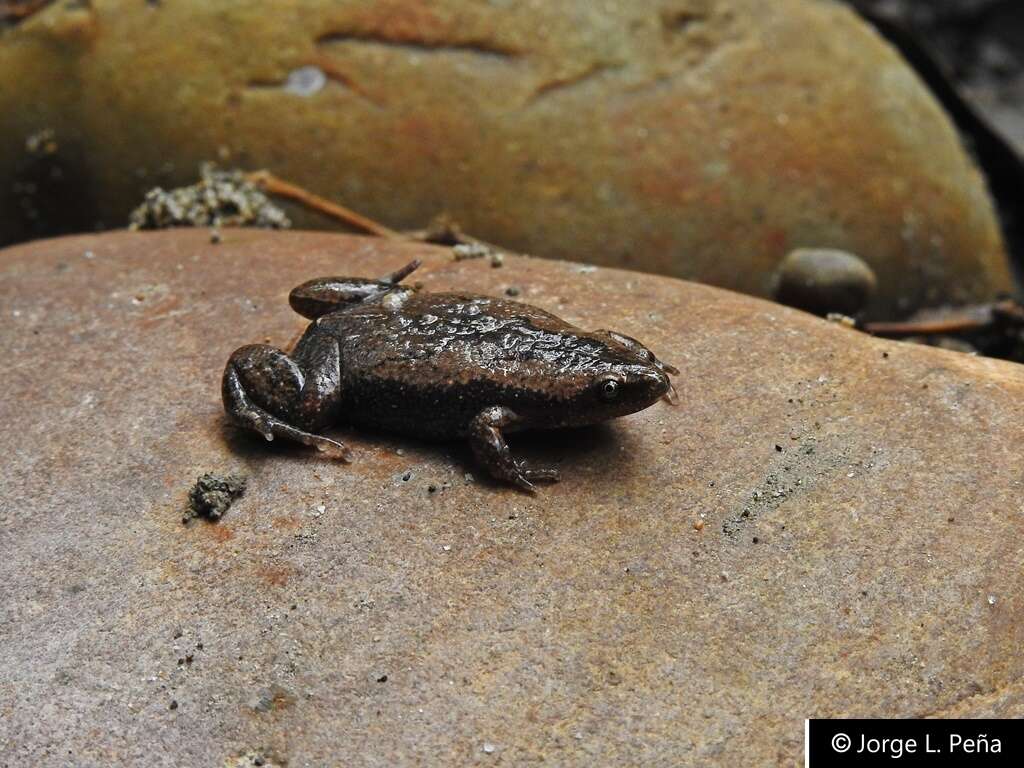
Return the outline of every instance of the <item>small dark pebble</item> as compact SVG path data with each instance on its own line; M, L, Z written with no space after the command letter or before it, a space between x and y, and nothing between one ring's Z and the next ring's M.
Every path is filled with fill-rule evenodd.
M752 543L757 544L759 543L759 538L755 536L755 537L752 538Z
M515 297L520 295L520 289L514 286L510 286L505 291L506 295L511 297Z
M427 489L429 493L433 494L434 493L438 490L436 485L430 484Z
M799 249L790 253L781 263L776 273L775 298L781 303L824 316L834 312L854 317L867 306L875 292L877 281L875 274L863 260L852 254L837 250L823 249Z
M402 475L402 479L405 483L411 479L412 473L408 471Z
M172 711L177 710L179 705L177 701L176 700L172 700L169 705L169 709Z
M388 678L388 675L384 674L377 678L377 682L379 683L383 683L387 682Z
M783 447L781 445L777 444L775 445L775 449L777 452L781 452L783 451Z

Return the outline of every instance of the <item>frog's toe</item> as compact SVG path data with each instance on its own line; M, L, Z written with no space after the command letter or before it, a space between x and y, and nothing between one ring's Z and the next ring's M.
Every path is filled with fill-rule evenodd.
M547 482L557 482L561 479L559 470L552 468L539 468L521 467L521 473L527 480Z
M514 475L511 479L518 487L531 493L536 493L536 489L535 482L557 482L561 479L559 471L553 468L536 468L528 466L525 462L519 461L516 465L516 471Z
M254 430L262 436L268 442L272 442L274 438L273 428L271 424L268 420L257 417L254 420L252 425Z
M268 415L258 416L250 422L251 427L261 434L269 441L277 437L315 448L331 458L347 462L351 461L351 452L349 448L340 442L302 430Z
M532 483L524 476L520 474L511 478L512 482L519 488L531 494L535 494L537 491L536 486Z
M659 361L662 370L666 373L673 375L679 375L680 373L679 369L672 365Z
M322 436L314 436L312 443L317 450L331 458L339 460L349 464L352 460L352 451L348 447L341 443Z

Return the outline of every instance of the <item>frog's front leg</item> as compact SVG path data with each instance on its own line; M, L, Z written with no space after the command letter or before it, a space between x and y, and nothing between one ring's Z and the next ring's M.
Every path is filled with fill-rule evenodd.
M311 446L334 457L349 461L350 450L343 444L303 429L297 423L305 427L321 422L335 404L339 394L338 377L329 370L338 368L337 344L332 352L327 349L318 362L326 364L326 370L306 375L297 363L280 350L266 345L247 345L235 351L227 364L222 381L222 396L226 412L235 423L258 432L269 441L277 437Z
M526 491L535 492L535 487L531 481L559 481L558 470L546 468L530 468L525 461L514 459L500 429L515 424L519 419L512 410L506 407L494 406L485 409L472 420L469 431L470 444L477 459L495 478L514 483Z

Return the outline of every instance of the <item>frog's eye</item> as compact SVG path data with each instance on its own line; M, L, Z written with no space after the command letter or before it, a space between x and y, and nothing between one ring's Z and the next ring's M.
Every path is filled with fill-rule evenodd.
M619 394L620 388L619 382L613 379L606 379L599 384L599 391L602 398L607 401L612 401L616 400Z

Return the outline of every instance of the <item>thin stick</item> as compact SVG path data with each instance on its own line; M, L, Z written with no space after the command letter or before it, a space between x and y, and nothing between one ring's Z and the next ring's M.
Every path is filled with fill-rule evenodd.
M474 245L479 246L498 258L512 252L464 233L454 224L444 225L443 242L438 238L439 234L430 228L406 233L398 232L352 210L321 197L295 184L286 181L265 170L247 173L246 179L270 194L288 198L365 233L394 240L452 245Z
M312 193L298 186L282 180L266 170L248 173L246 178L270 194L291 199L309 208L332 218L365 233L390 239L408 240L406 236L351 210Z
M980 305L940 318L894 322L873 322L865 323L862 329L869 334L884 336L940 335L954 335L994 329L1000 327L1024 327L1024 306L1012 299L1005 299L993 303Z

